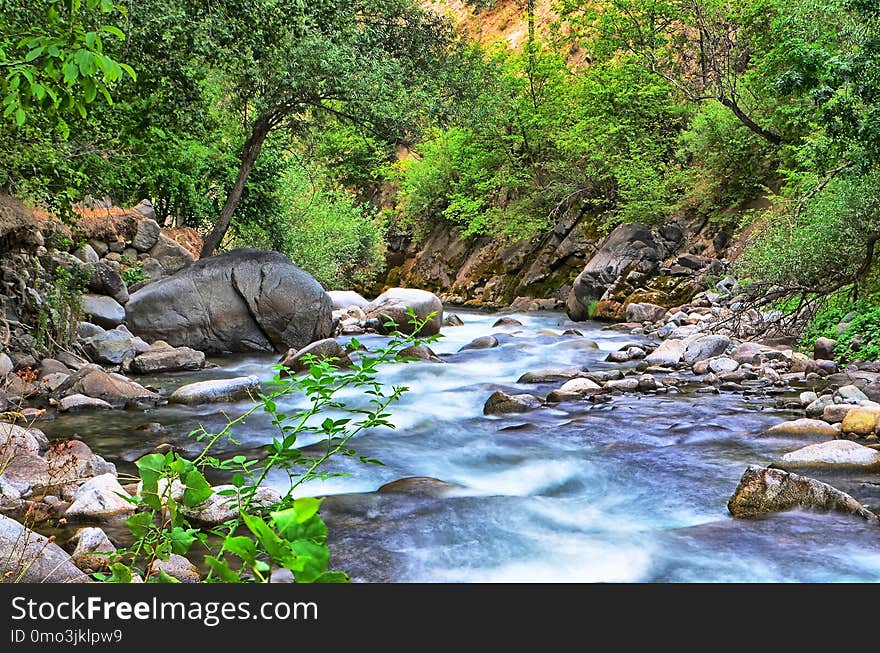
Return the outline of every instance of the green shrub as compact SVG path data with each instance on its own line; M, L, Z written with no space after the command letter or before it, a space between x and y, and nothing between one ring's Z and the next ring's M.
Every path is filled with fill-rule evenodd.
M875 298L853 302L836 296L816 316L806 330L800 345L810 351L814 342L821 337L831 338L837 341L835 349L835 359L842 364L858 360L872 361L880 359L880 302ZM838 332L838 326L843 322L846 327L842 332Z

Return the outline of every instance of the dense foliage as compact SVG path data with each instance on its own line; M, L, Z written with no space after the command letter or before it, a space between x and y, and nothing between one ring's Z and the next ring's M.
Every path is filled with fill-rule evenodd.
M570 209L588 213L599 228L627 221L654 223L691 213L720 222L728 229L749 228L749 247L737 265L740 277L788 288L791 295L823 297L840 293L871 300L873 255L880 228L875 198L880 152L880 7L864 0L612 0L555 2L555 24L537 26L534 2L517 5L528 34L522 45L463 42L447 22L412 0L370 0L361 7L347 2L148 0L123 7L99 0L4 1L0 49L5 118L0 123L0 185L18 195L58 206L89 193L129 205L150 196L163 222L194 226L209 236L206 250L246 243L284 250L328 285L367 285L381 264L385 228L422 238L437 228L457 225L463 238L486 235L513 240L542 237ZM95 101L102 109L82 114Z

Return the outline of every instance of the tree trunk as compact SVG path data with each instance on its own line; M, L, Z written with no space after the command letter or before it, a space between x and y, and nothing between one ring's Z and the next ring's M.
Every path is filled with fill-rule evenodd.
M272 124L269 116L261 116L253 124L251 133L243 148L240 167L234 184L227 197L218 219L205 239L200 258L211 256L220 245L228 230L235 212L239 204L249 175L259 155L266 138L271 130Z
M731 110L738 119L749 129L769 142L775 145L779 145L782 141L781 136L762 127L746 114L738 104L732 100L726 97L719 97L718 99L721 104Z

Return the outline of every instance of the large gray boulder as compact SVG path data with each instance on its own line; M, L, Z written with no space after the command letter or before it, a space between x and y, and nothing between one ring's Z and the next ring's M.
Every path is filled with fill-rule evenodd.
M89 578L77 568L68 554L45 537L32 531L13 519L0 515L0 576L7 582L32 583L64 583L89 582Z
M128 324L132 331L150 341L162 340L173 346L186 346L203 352L218 353L260 351L283 352L290 348L301 348L310 342L330 336L331 318L331 301L318 282L280 253L242 249L201 260L174 275L150 284L132 294L126 306Z
M651 303L631 303L627 305L625 317L627 322L659 322L668 312L667 308Z
M633 223L618 226L604 241L575 280L566 303L566 312L573 321L581 321L589 319L589 307L591 303L598 300L623 277L633 270L647 274L654 270L664 253L654 237L650 228L643 224Z
M431 317L417 334L421 336L429 336L438 334L443 323L443 305L437 296L427 291L408 288L391 288L382 294L363 308L365 314L368 319L377 317L380 325L378 330L382 332L389 332L395 330L408 334L413 332L414 326L411 322L413 318L408 314L410 308L420 322L426 320ZM390 320L396 324L396 328L390 329L384 325Z
M771 513L799 509L812 509L842 512L857 515L866 519L877 520L876 516L865 508L853 497L827 484L811 478L787 472L779 469L765 468L752 465L747 468L728 503L728 509L734 517L753 517Z
M87 481L76 491L73 501L65 512L65 516L98 519L107 519L123 515L127 515L135 511L135 505L123 498L126 494L116 477L111 472L94 477Z
M152 249L156 244L159 238L161 230L159 224L154 220L148 219L138 221L136 233L132 241L132 247L139 252L146 252Z
M122 328L112 329L84 339L82 343L84 352L92 362L113 365L119 365L127 358L134 356L141 352L149 350L149 345L140 338L136 338Z
M730 337L722 335L708 335L696 338L687 342L684 358L686 364L691 365L696 362L709 359L724 354L731 343Z
M779 462L773 464L773 467L784 469L813 468L854 468L866 470L880 469L880 452L870 448L848 440L834 440L832 441L809 445L795 451L784 454Z

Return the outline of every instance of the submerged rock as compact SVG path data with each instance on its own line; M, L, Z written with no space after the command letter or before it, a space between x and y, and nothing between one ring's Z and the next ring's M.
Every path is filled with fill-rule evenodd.
M461 486L443 481L439 479L431 477L407 477L392 481L383 485L378 488L378 493L389 494L405 494L414 496L433 497L443 497L451 491L460 488Z
M249 376L235 378L197 382L185 385L177 389L169 398L169 402L192 405L221 402L231 402L246 399L259 392L260 385L259 378L255 376Z
M539 408L542 404L540 400L532 395L528 394L507 395L506 393L499 391L495 391L485 403L483 413L486 415L494 415L514 413L524 413Z
M516 327L523 326L522 322L514 318L508 317L501 317L492 324L493 328L498 327Z
M446 316L443 322L443 326L452 327L456 327L465 325L460 317L456 314L450 314Z
M290 350L280 359L280 364L297 372L307 371L310 366L305 360L308 355L318 360L328 360L340 368L350 367L352 363L347 351L342 345L332 338L328 338L314 342L299 350Z
M753 517L778 512L800 509L815 509L825 511L835 511L857 515L865 519L876 520L876 516L865 508L853 497L827 484L811 478L791 473L780 469L766 468L752 465L746 469L736 489L728 502L728 508L733 517Z
M579 368L566 368L564 369L547 369L528 372L522 375L517 381L517 383L524 384L531 384L548 383L567 380L581 376L585 373Z
M488 349L498 347L500 343L497 338L491 335L482 336L475 339L469 343L461 347L459 351Z
M401 350L398 354L398 359L414 359L433 362L443 362L434 351L425 345L411 345Z

